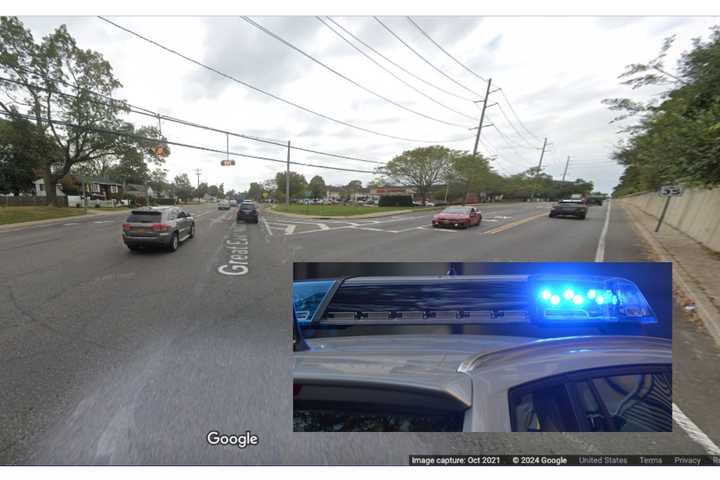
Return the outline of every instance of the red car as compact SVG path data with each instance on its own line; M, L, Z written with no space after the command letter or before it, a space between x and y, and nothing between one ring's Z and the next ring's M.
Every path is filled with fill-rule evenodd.
M473 207L465 206L451 206L433 216L432 223L433 227L458 227L467 228L474 225L479 225L482 219L480 211Z

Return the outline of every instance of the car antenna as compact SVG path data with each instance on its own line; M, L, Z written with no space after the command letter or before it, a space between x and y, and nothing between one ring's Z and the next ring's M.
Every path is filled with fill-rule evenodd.
M293 351L302 351L309 350L309 346L305 341L299 326L296 314L294 304L292 309L293 317Z

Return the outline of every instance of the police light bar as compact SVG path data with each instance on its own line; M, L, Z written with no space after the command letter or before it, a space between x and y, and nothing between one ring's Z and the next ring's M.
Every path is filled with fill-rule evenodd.
M647 324L657 323L657 319L651 307L636 284L626 279L615 277L585 276L564 276L534 275L529 277L529 293L534 307L530 317L534 323L557 325L585 323L606 324L617 324L624 323Z

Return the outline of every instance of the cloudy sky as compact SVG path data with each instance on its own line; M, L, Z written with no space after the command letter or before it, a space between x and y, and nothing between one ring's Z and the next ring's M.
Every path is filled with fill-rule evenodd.
M315 17L253 17L254 21L362 87L351 83L238 17L111 17L115 22L209 66L298 105L352 125L387 135L381 136L316 116L253 90L160 49L94 17L22 17L37 39L64 23L81 47L99 51L109 60L123 86L115 95L137 106L220 129L286 142L302 147L385 163L404 150L440 143L455 149L472 150L480 109L473 101L481 99L487 85L447 56L404 17L380 17L387 27L447 76L432 68L371 17L333 17L332 27L377 62L392 71L402 82L370 61ZM567 156L571 157L568 177L592 180L600 191L610 192L622 171L609 157L619 138L617 124L608 124L614 115L600 101L605 98L623 96L642 98L648 94L620 85L617 78L627 64L654 58L665 36L678 35L667 64L673 66L679 54L689 48L692 37L707 37L710 26L720 23L718 17L413 17L430 37L482 78L493 78L493 88L501 87L508 100L499 91L491 95L486 121L496 126L483 129L481 152L497 156L492 165L502 174L514 174L537 164L543 137L552 144L544 160L545 172L561 178ZM270 179L285 167L279 163L236 157L236 167L220 167L224 155L176 147L166 164L170 177L187 172L195 183L194 169L200 168L202 181L244 191L250 182ZM225 150L225 135L164 122L162 131L170 140ZM292 161L369 171L378 165L292 150ZM230 151L285 160L286 148L230 137ZM375 175L300 166L291 167L309 179L319 173L328 184L345 184L352 179L371 180ZM357 42L337 24L413 75L407 74ZM128 119L137 124L154 124L147 118L132 114Z

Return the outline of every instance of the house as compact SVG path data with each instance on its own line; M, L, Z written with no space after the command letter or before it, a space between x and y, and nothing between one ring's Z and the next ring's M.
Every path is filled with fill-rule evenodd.
M146 195L146 186L141 184L135 184L129 183L125 185L125 195L134 198L144 198ZM150 198L155 198L155 193L152 188L148 184L147 189L147 195Z
M59 181L56 186L56 196L65 196L66 194L63 190L63 183L76 186L78 191L82 192L83 186L91 199L108 200L118 196L122 193L122 184L106 178L80 175L69 175L64 177L64 181ZM47 196L44 179L40 178L33 181L36 196Z

